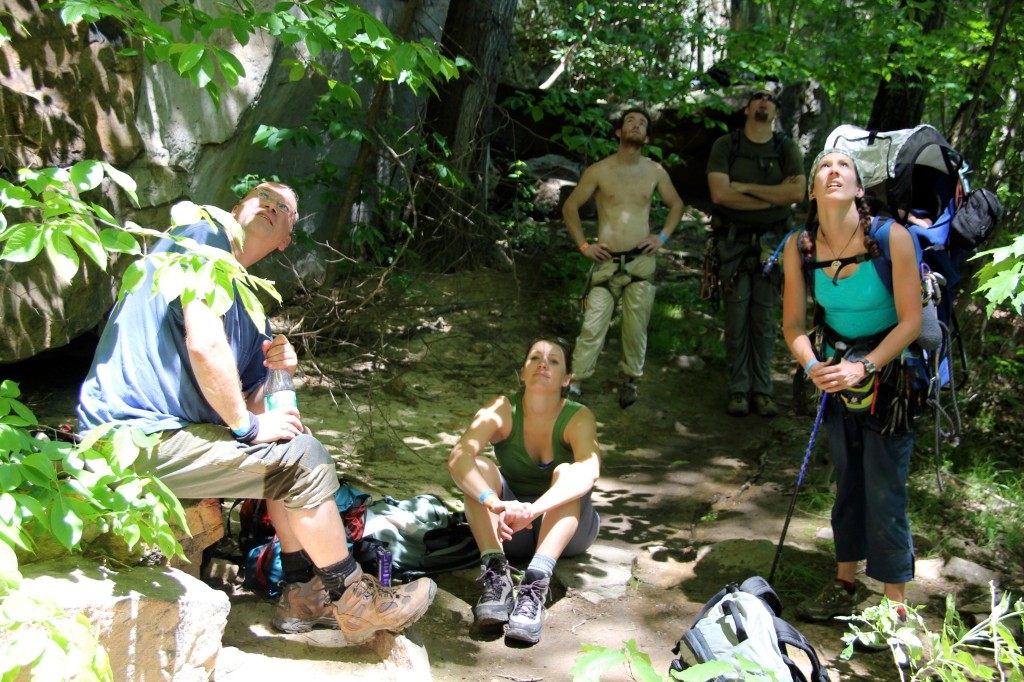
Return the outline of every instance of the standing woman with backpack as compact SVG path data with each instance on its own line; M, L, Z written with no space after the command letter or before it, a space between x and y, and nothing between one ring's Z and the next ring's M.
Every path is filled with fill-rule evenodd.
M595 417L587 407L562 397L571 382L571 351L566 341L541 338L530 344L520 375L523 389L509 396L500 396L481 408L452 451L447 464L455 484L465 493L465 514L481 553L483 593L474 608L474 623L479 627L505 625L505 639L534 643L540 640L550 579L558 558L582 554L595 541L601 522L591 503L591 494L601 469ZM509 559L529 562L518 588L513 583ZM482 455L488 443L493 444L497 462Z
M866 559L866 574L884 584L884 594L902 610L907 584L914 576L914 555L907 511L907 480L914 439L900 356L920 334L922 316L920 277L911 234L902 225L892 224L888 231L891 258L892 288L886 286L875 267L884 256L872 232L872 222L855 160L844 152L826 148L811 165L809 183L811 204L807 231L786 244L784 254L783 330L789 349L823 396L830 454L837 476L837 493L831 516L837 564L837 575L818 594L797 606L800 616L817 622L854 613L865 595L863 585L856 580L858 562ZM824 317L821 345L810 338L807 310L807 294L811 292ZM849 349L840 360L832 362L843 342Z

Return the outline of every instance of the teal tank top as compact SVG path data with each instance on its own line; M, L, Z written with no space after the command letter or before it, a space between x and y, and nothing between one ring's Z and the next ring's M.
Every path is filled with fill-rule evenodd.
M898 318L893 295L881 280L875 266L875 260L860 264L850 277L834 282L820 269L814 271L814 291L816 300L825 310L826 323L841 336L850 339L869 337L897 324Z
M552 435L553 460L549 465L541 466L532 460L525 447L523 428L522 391L508 397L512 410L512 427L508 438L493 445L501 472L510 489L518 495L540 496L550 488L555 466L564 463L573 463L575 459L572 449L564 440L564 429L572 417L583 405L567 399L554 425Z

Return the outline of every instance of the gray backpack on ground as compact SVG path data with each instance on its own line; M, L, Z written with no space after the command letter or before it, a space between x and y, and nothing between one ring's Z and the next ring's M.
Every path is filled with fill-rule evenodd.
M797 629L779 617L783 609L779 597L763 577L757 576L746 579L741 585L730 584L705 604L689 630L685 631L672 650L680 657L672 661L670 670L683 671L698 664L716 661L731 665L735 670L715 677L715 682L737 680L771 680L773 674L776 682L807 682L807 678L787 654L787 646L797 647L806 654L812 666L811 682L829 682L828 673L822 666L813 647Z

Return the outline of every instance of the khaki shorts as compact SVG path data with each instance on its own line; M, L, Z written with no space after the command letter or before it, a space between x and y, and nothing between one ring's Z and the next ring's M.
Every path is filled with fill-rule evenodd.
M254 498L284 501L285 507L291 510L316 508L326 501L332 501L339 484L334 461L321 443L310 434L302 434L289 441L246 445L235 440L227 428L211 424L195 424L180 430L164 432L161 442L153 449L140 455L136 463L137 472L156 474L179 498Z

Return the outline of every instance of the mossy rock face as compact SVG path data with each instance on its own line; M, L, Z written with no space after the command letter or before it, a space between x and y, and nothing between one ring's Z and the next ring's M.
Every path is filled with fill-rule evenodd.
M51 536L47 536L32 538L35 544L31 553L20 549L15 549L19 565L23 565L65 557L79 552L84 556L116 566L154 565L166 563L166 559L161 555L154 559L141 543L130 550L123 538L110 533L99 533L86 527L80 549L73 552L62 546Z

